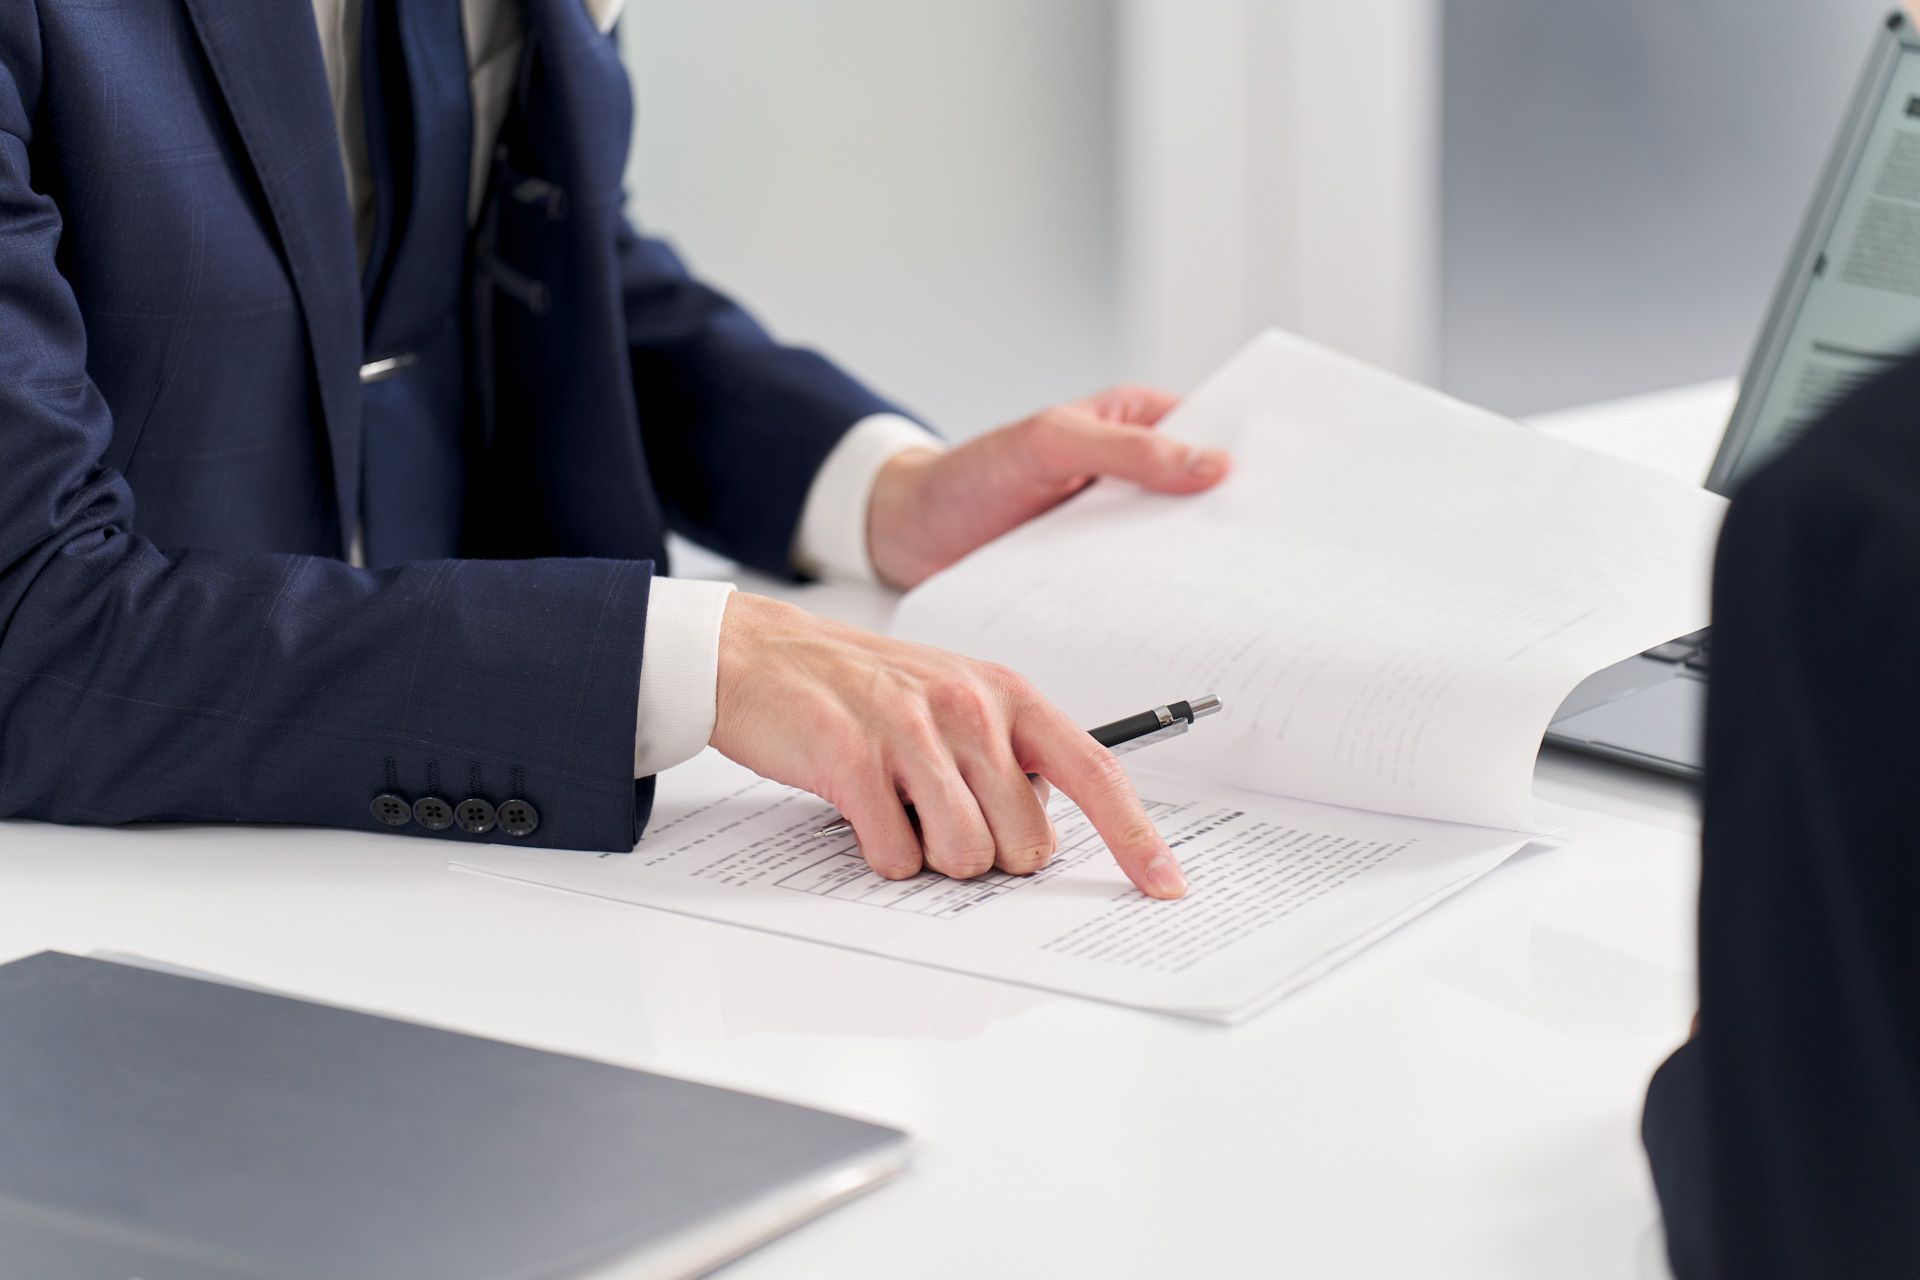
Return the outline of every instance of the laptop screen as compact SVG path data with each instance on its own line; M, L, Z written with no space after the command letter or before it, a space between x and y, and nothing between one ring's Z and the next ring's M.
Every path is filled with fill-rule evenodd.
M1795 439L1850 390L1920 347L1920 52L1909 26L1894 20L1878 43L1747 377L1709 486L1724 494Z

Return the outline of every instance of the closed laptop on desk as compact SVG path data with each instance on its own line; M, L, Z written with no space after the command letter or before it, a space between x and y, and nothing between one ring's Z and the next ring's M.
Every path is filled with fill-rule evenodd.
M38 1280L284 1280L318 1278L509 1280L583 1275L666 1276L700 1272L880 1181L903 1163L905 1138L898 1132L789 1104L177 975L46 952L0 967L0 1275Z

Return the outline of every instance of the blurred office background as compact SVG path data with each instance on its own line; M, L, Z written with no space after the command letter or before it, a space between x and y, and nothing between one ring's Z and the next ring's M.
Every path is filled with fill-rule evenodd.
M1124 377L1186 388L1259 326L1281 324L1500 410L1521 414L1734 373L1744 358L1886 0L1626 0L1570 5L1504 0L630 0L622 31L639 104L631 187L637 219L676 242L700 270L749 301L782 336L816 343L957 436Z

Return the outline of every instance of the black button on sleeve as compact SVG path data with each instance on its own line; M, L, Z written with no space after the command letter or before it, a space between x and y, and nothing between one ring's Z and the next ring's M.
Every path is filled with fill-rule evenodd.
M497 812L501 828L509 835L517 838L530 835L539 826L540 818L534 806L522 799L512 799L502 804Z
M475 835L481 835L491 831L496 822L496 812L491 802L479 797L471 797L459 803L455 810L455 819L463 832Z
M404 798L394 793L389 792L377 795L370 806L374 817L385 825L396 828L405 826L412 820L413 809Z
M445 830L453 824L454 816L452 806L442 798L434 796L426 796L415 802L412 808L412 814L415 821L428 830L435 831Z

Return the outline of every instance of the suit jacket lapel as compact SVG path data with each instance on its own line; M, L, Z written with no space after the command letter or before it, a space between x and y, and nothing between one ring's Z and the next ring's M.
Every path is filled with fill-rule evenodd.
M193 24L267 203L305 319L327 433L343 542L356 526L360 507L360 388L358 377L362 346L362 312L358 262L331 99L310 0L185 0Z

